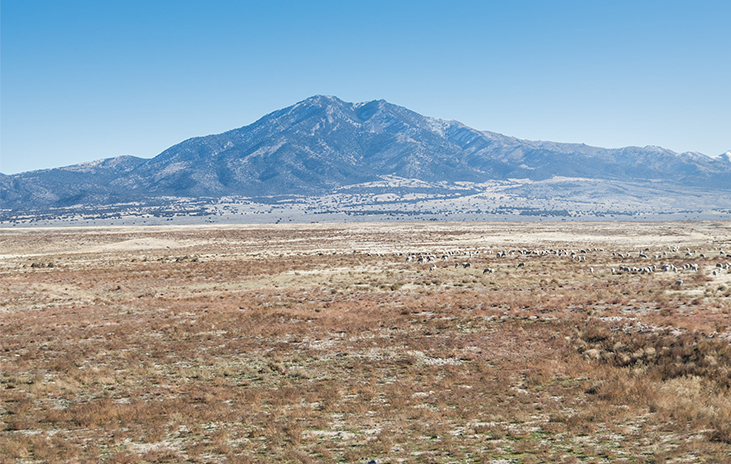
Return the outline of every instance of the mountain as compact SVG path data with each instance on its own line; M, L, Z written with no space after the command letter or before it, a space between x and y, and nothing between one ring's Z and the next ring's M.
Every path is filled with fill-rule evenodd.
M121 156L113 158L99 160L61 168L32 171L8 176L4 175L0 176L0 207L22 209L28 209L36 207L64 207L82 203L93 204L108 204L129 201L130 193L111 186L147 160L131 156Z
M0 177L0 207L7 209L61 207L79 204L95 205L128 202L147 202L160 197L216 198L234 195L257 197L276 195L322 195L344 186L378 181L389 175L432 183L476 182L513 179L547 180L557 176L627 182L659 182L706 189L731 189L731 155L714 158L692 152L679 154L659 147L605 149L585 145L523 140L495 133L475 130L458 122L427 117L382 100L351 104L330 96L314 96L289 107L270 113L250 125L219 134L189 139L171 147L152 159L125 156L72 166Z

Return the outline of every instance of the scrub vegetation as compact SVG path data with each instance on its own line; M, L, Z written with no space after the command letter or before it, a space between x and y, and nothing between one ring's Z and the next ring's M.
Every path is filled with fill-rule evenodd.
M222 462L429 462L612 463L731 462L731 273L731 225L727 223L637 224L381 224L2 230L0 240L0 462Z

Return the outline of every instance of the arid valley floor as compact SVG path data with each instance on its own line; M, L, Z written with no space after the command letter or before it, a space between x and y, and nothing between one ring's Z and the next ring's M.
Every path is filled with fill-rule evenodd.
M346 224L0 229L0 462L492 462L496 463L581 462L731 462L731 265L731 222L681 223L481 223Z

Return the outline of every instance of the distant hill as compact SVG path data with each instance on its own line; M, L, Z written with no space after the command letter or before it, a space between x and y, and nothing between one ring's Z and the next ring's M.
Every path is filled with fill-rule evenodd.
M321 195L346 186L378 181L390 176L420 180L428 183L481 182L512 179L546 180L556 177L591 179L606 181L663 183L706 190L731 190L731 153L715 158L692 152L678 154L660 147L597 148L585 145L523 140L495 133L475 130L458 122L427 117L382 100L351 104L330 96L316 96L269 114L250 125L219 134L189 139L171 147L152 159L125 156L60 168L0 176L0 208L18 210L79 205L99 205L129 202L147 202L164 197L215 198L233 195L252 197L275 195Z

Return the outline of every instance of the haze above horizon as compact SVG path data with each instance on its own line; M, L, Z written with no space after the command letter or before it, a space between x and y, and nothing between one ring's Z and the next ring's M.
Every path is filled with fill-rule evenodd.
M731 149L731 35L728 30L731 2L631 1L599 2L572 1L462 2L423 1L381 2L269 2L128 0L124 2L4 0L1 5L0 138L0 172L7 174L72 164L126 154L150 158L186 138L220 132L249 124L266 114L317 94L333 95L350 102L382 99L429 116L457 120L474 128L532 140L584 143L602 147L658 145L678 152L697 151L714 157Z

